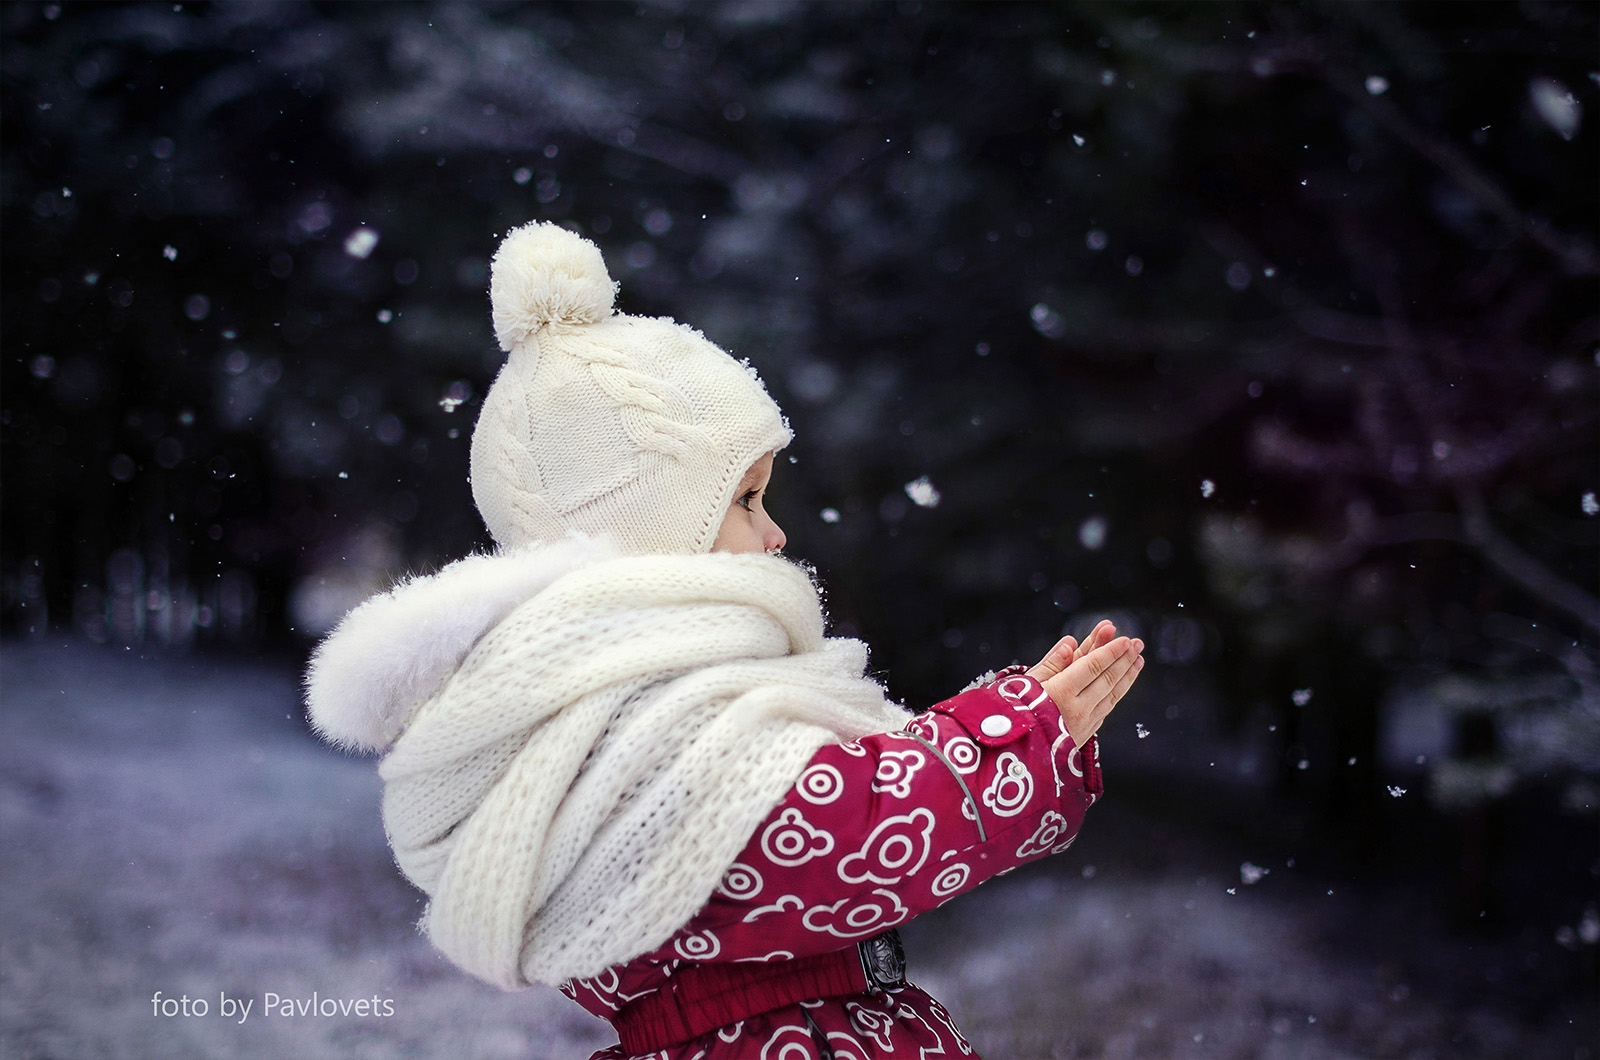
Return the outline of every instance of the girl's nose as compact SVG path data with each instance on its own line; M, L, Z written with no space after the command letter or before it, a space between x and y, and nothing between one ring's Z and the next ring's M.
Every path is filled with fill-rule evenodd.
M786 535L778 525L769 519L769 525L764 536L763 544L767 552L773 552L781 550L786 545Z

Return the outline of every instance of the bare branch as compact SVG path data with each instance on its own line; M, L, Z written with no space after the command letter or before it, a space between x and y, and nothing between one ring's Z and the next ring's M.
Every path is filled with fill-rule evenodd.
M1469 196L1496 216L1515 233L1528 239L1560 259L1568 272L1574 275L1592 275L1600 273L1600 258L1592 245L1557 230L1545 221L1526 215L1495 182L1454 145L1415 124L1390 99L1370 94L1360 80L1324 63L1318 63L1316 69L1330 85L1358 105L1405 144L1435 164Z
M1594 246L1524 212L1500 186L1455 145L1414 123L1391 99L1369 93L1363 80L1334 66L1311 40L1284 36L1251 56L1247 67L1260 78L1296 71L1316 75L1349 99L1405 144L1439 168L1476 202L1502 221L1515 235L1526 238L1555 256L1572 276L1600 274L1600 257ZM1232 60L1242 66L1243 53L1213 52L1200 68L1226 69Z
M1530 595L1574 618L1589 631L1600 633L1600 601L1556 574L1493 529L1482 501L1474 492L1463 488L1459 495L1465 516L1434 512L1415 512L1378 520L1356 508L1350 515L1346 537L1324 548L1315 567L1327 571L1349 568L1374 548L1426 540L1454 542L1472 548L1492 567Z
M1487 562L1525 590L1544 600L1548 604L1572 616L1590 630L1600 634L1600 601L1552 572L1493 528L1482 499L1474 490L1463 488L1457 493L1464 512L1464 532L1466 541L1475 547Z

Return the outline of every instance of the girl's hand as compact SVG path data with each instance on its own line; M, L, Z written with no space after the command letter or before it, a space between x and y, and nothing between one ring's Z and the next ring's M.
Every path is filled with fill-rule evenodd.
M1072 636L1065 636L1053 646L1042 660L1027 671L1027 675L1042 683L1063 670L1081 653L1089 652L1110 642L1115 637L1115 626L1108 620L1101 620L1081 646Z
M1101 631L1110 623L1101 623L1082 649L1063 648L1071 638L1064 638L1030 674L1065 656L1067 650L1075 655L1064 668L1042 679L1041 683L1059 709L1066 729L1077 745L1082 746L1095 734L1105 718L1126 693L1143 668L1143 640L1121 637L1090 647L1108 634Z

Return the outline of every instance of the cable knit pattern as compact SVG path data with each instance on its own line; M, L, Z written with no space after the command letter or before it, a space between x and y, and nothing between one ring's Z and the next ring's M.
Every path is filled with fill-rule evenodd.
M820 600L805 570L777 556L716 554L588 559L569 549L559 563L579 563L513 608L471 647L442 688L420 705L397 703L394 710L410 719L382 765L385 825L401 869L431 897L424 925L437 946L463 968L506 989L591 975L659 945L699 911L756 826L782 797L819 746L903 725L905 716L864 673L866 650L858 641L824 638ZM361 640L343 627L319 652L329 673L338 672L343 635L354 648Z
M473 496L489 530L502 548L561 539L571 532L611 537L625 554L694 554L708 551L740 478L759 458L788 444L792 432L757 376L693 329L664 318L644 318L613 312L614 287L596 245L554 224L533 223L509 233L494 260L490 293L496 333L510 357L487 394L471 442Z
M637 370L628 358L602 350L590 350L589 371L600 388L617 403L624 427L640 449L663 453L683 463L711 466L715 463L716 447L706 431L693 423L693 411L686 397L659 378Z

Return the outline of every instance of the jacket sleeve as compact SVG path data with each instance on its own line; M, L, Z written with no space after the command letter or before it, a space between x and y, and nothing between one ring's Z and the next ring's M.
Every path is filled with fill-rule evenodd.
M909 720L905 729L820 748L788 794L756 831L705 907L668 945L689 960L768 960L828 951L894 927L1015 866L1067 849L1076 836L1087 810L1102 792L1096 739L1077 748L1045 690L1018 666Z

